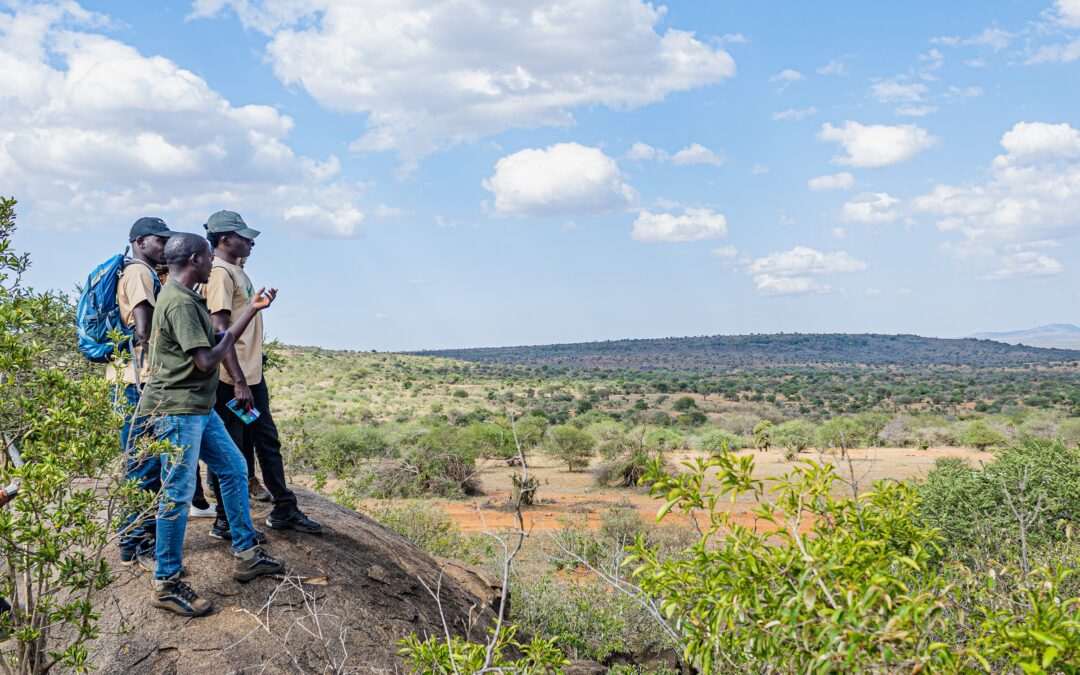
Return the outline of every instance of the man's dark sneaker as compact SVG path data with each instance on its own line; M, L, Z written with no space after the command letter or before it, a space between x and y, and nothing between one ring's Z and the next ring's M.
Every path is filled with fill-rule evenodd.
M175 578L162 580L154 579L154 593L151 600L153 606L165 609L186 617L195 617L205 615L213 609L213 605L208 601L200 597L186 582Z
M149 544L139 548L136 559L139 566L150 573L155 575L157 568L156 547L152 541ZM186 566L183 566L178 576L183 577L187 576L188 572Z
M229 523L221 518L216 518L209 534L213 538L229 541L233 540ZM257 542L261 544L266 542L266 535L264 531L254 528Z
M261 546L257 545L236 555L234 565L234 579L241 582L247 582L264 575L280 574L284 572L284 567L283 563L265 553Z
M280 530L293 530L304 533L313 534L321 534L323 529L321 524L309 518L297 508L284 513L276 513L272 512L265 522L270 528Z
M252 500L262 502L268 502L272 501L272 494L262 486L256 477L249 478L249 498Z
M122 565L128 567L136 565L138 562L137 558L138 550L135 548L120 548L120 561Z

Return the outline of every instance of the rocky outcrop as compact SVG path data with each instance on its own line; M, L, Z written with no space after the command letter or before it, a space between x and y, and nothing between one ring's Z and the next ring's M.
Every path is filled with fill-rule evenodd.
M95 605L101 613L99 638L92 643L90 664L102 673L204 674L247 673L401 673L396 641L407 635L444 635L444 626L453 633L484 640L498 596L493 582L480 572L446 561L438 562L402 537L362 515L343 508L306 490L296 489L302 509L326 527L322 537L268 530L267 551L288 563L288 575L283 578L262 578L243 585L231 579L232 555L227 543L208 537L211 520L189 520L184 562L190 571L187 581L217 607L211 616L187 620L149 605L151 575L120 566L114 550L110 561L119 572L113 584L96 598ZM268 509L257 504L253 513L257 526L264 522Z

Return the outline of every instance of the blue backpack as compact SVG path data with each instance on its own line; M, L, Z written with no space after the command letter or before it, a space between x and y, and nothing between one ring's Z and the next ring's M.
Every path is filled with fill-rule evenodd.
M135 326L123 326L116 297L120 274L129 260L124 253L113 256L93 269L82 290L77 310L78 350L89 360L96 363L106 363L112 360L115 353L130 348ZM119 332L122 336L120 343L114 343L111 338L113 332ZM159 284L155 274L155 290Z

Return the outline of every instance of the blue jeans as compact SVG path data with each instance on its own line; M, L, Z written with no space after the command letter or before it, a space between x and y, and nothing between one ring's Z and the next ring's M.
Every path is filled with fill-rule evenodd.
M158 511L156 546L157 569L155 579L169 579L182 570L182 551L191 500L195 492L196 470L200 459L217 475L220 488L219 498L224 504L230 525L234 552L239 553L255 546L256 537L250 515L246 465L243 456L229 435L216 411L207 415L176 415L160 417L153 422L155 436L160 440L168 440L173 447L173 454L162 454L161 459L164 497Z
M157 494L161 488L161 462L158 456L139 455L137 451L132 445L132 434L136 439L145 431L147 419L143 417L132 420L140 395L137 386L129 384L122 390L117 389L114 393L114 403L124 412L124 422L121 428L120 438L125 460L125 480L135 480L139 488ZM120 542L120 550L134 553L142 543L154 539L156 524L153 511L146 513L123 513L119 519L118 531L121 535Z

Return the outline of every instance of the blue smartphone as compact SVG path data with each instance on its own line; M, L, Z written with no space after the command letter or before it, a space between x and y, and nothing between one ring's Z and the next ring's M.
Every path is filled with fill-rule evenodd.
M238 400L234 398L225 405L238 416L245 424L249 424L253 421L258 418L260 414L258 410L252 407L246 408L241 408Z

